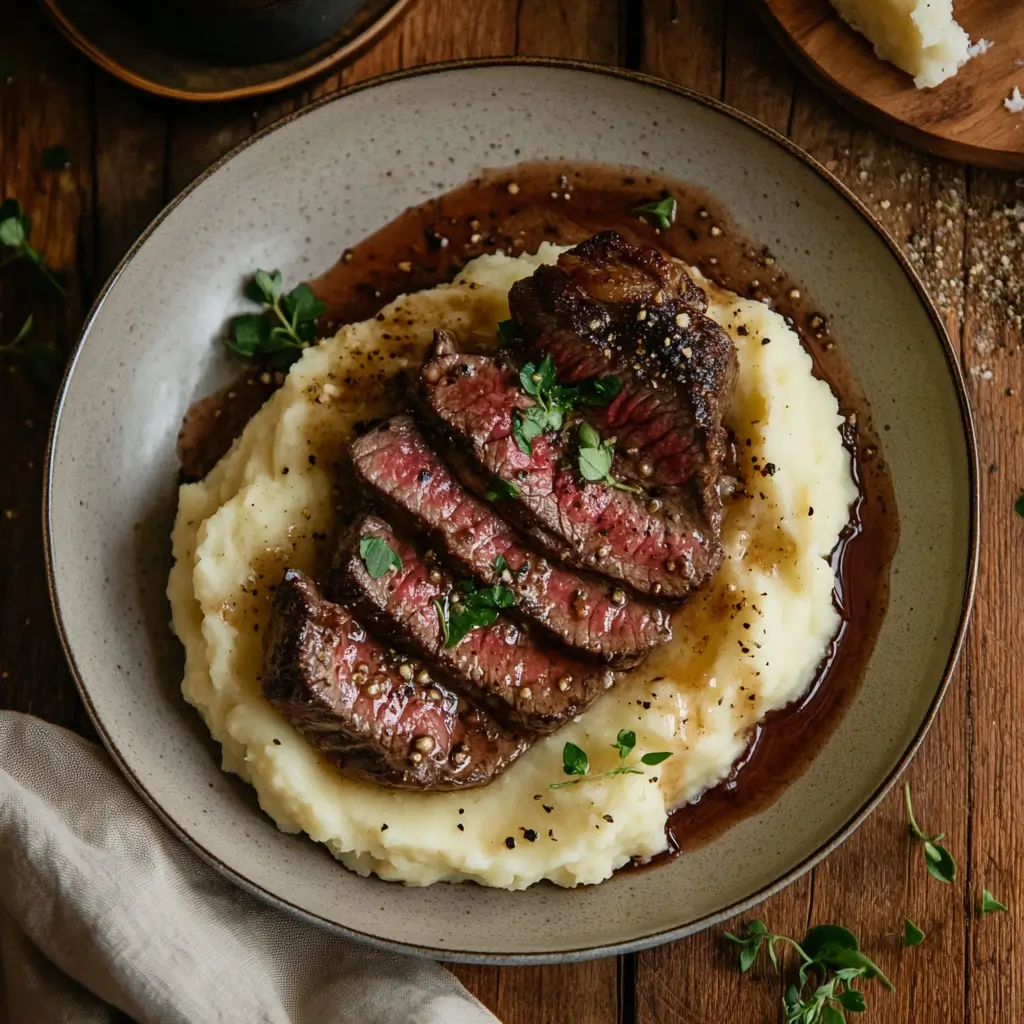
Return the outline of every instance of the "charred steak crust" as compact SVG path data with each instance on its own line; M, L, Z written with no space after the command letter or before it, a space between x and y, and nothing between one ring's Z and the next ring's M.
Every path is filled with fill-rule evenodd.
M527 628L502 614L491 625L474 628L454 646L446 649L436 604L452 596L456 581L436 564L424 562L412 545L398 537L387 522L375 515L363 516L347 531L338 548L332 578L336 591L356 614L396 642L430 661L431 671L476 704L483 705L512 726L536 732L550 732L580 712L616 681L609 668L581 663L532 638ZM397 553L403 566L372 580L358 549L363 537L380 537Z
M506 729L485 711L462 707L457 695L436 683L422 684L415 682L422 665L397 656L375 641L345 609L322 598L315 584L301 573L289 569L277 589L271 619L264 641L263 692L266 700L345 776L393 788L416 790L447 790L484 785L509 767L530 745L529 738ZM412 678L406 681L400 669L403 664L411 666Z
M350 451L355 477L371 500L396 515L403 526L428 537L446 559L466 574L490 584L497 582L495 559L502 556L514 574L510 586L516 597L515 612L576 651L619 665L633 664L672 637L668 612L657 604L620 593L607 581L571 570L536 553L490 504L474 497L458 481L406 414L396 417L354 442Z
M514 284L510 292L510 312L529 353L551 355L560 380L570 383L595 375L616 374L623 382L622 391L604 410L587 410L587 418L603 437L615 436L619 474L683 513L697 511L715 539L721 528L722 506L717 487L728 442L721 423L734 388L737 371L736 350L728 334L706 315L707 298L679 263L648 247L631 245L612 231L594 236L560 256L555 266L541 266L532 276Z
M617 490L604 483L589 483L581 478L575 466L577 450L576 430L535 437L531 456L520 450L513 436L513 416L533 403L520 389L518 367L503 359L459 354L451 336L439 331L431 360L424 367L422 379L423 406L427 416L469 455L487 478L496 477L516 483L518 495L504 503L526 521L541 527L534 539L543 544L547 536L557 536L559 547L551 552L564 561L620 580L639 592L664 599L682 599L716 570L722 555L716 531L700 512L681 503L669 510L661 500ZM477 476L463 482L472 487Z

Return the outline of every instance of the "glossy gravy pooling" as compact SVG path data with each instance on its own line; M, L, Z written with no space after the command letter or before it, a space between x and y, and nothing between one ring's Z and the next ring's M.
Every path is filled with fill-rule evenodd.
M543 241L571 245L597 232L613 228L630 241L654 245L700 269L707 277L745 297L769 298L774 309L791 319L813 361L815 374L829 383L847 420L845 440L852 454L860 495L849 526L832 556L837 581L834 599L843 621L810 689L798 704L769 714L755 729L751 742L727 780L672 814L667 825L669 850L659 861L714 838L742 817L768 806L808 765L836 725L856 691L876 641L888 602L890 565L899 535L892 485L866 401L831 338L826 317L814 307L801 286L782 273L769 249L743 237L711 194L687 184L626 169L544 163L489 172L459 188L405 211L370 237L345 250L336 266L309 284L327 305L321 334L330 336L340 325L370 318L397 296L451 280L470 259L500 249L511 255L535 251ZM218 460L273 386L271 375L257 372L245 389L234 385L193 406L185 420L178 443L184 476L201 477ZM632 211L669 193L679 203L673 227L661 231Z

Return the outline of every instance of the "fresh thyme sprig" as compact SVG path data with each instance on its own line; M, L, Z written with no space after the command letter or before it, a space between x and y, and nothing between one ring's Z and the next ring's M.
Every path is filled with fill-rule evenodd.
M943 883L952 883L956 876L956 863L951 854L939 843L945 836L944 832L934 836L925 835L918 825L914 816L911 800L909 783L905 783L904 791L909 830L911 835L923 842L923 850L926 868L931 875Z
M265 307L264 313L235 316L231 322L231 333L225 340L226 347L243 358L268 357L277 368L285 369L301 355L302 351L316 341L316 320L325 311L325 305L304 282L285 294L280 271L257 269L244 291L249 299Z
M0 206L0 245L3 249L0 253L0 269L21 260L31 263L41 275L61 297L67 297L67 291L52 269L48 265L44 256L29 244L28 240L31 229L31 220L24 212L19 201L12 198L6 198Z
M665 751L644 753L637 762L628 763L628 759L636 745L636 736L634 732L626 730L620 730L612 747L617 750L619 757L619 764L611 769L597 774L591 774L589 758L584 750L572 742L566 742L563 748L563 773L574 777L568 780L549 784L551 788L561 788L576 784L587 779L610 777L623 774L645 774L638 765L655 766L673 755Z
M812 927L801 944L789 937L770 932L760 920L751 921L744 935L725 933L727 940L739 946L739 964L742 972L748 971L755 961L762 947L766 946L772 963L778 972L780 965L776 945L780 943L791 947L799 957L798 983L788 986L783 998L787 1024L842 1024L846 1011L858 1013L867 1009L862 992L852 986L855 981L877 980L892 992L894 987L878 966L860 951L856 935L838 925L821 925Z

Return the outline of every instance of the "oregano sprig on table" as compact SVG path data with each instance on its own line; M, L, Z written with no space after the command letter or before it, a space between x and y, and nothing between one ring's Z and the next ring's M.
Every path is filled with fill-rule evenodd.
M946 837L944 833L933 836L926 835L919 827L914 816L911 799L909 783L905 783L904 790L906 808L908 819L908 825L911 835L922 842L926 868L931 875L941 882L952 883L956 876L956 863L951 854L939 842Z
M789 945L799 958L798 983L788 986L783 998L787 1024L839 1024L846 1020L846 1012L860 1013L867 1007L861 990L853 987L855 982L877 980L891 992L894 987L878 966L860 950L856 935L839 925L819 925L810 929L803 941L799 943L787 936L773 933L760 921L754 920L747 927L746 934L725 933L726 939L740 947L739 956L740 970L745 973L752 967L763 947L767 949L771 961L776 970L780 968L777 944Z
M31 220L25 213L19 201L13 198L6 198L0 205L0 269L19 261L23 260L32 265L54 290L62 297L67 297L67 290L54 272L49 266L44 256L28 242L31 229Z

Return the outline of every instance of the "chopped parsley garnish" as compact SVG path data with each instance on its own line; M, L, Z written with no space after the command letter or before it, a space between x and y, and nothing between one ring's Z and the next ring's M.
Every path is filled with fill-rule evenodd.
M289 292L283 292L282 276L278 270L269 271L258 269L244 290L248 298L265 307L264 313L244 314L233 318L231 322L231 335L224 342L230 350L244 358L268 356L275 366L285 370L308 347L316 340L316 320L325 310L325 304L316 297L307 284L300 284Z
M373 536L366 536L360 539L359 552L369 575L375 580L381 579L392 567L402 570L402 561L398 555L384 539Z
M608 441L603 442L596 430L584 421L579 427L579 442L578 465L581 474L586 481L604 483L613 488L639 494L640 488L622 483L614 479L610 474L614 453L614 446Z
M434 602L440 622L445 648L453 648L473 629L490 625L496 620L501 611L514 605L515 596L512 590L500 583L488 587L474 580L461 580L454 591L443 599ZM507 570L507 564L502 556L498 556L494 563L494 568L499 577Z
M31 220L24 212L18 200L7 197L0 206L0 244L3 248L0 258L0 268L23 259L32 264L61 297L66 297L67 291L52 269L48 265L43 255L31 246L28 241L31 228Z
M952 855L938 843L945 837L944 832L934 836L928 836L922 832L915 819L911 802L909 783L905 783L904 791L909 830L914 837L922 841L926 868L931 875L941 882L950 883L956 878L956 865Z
M639 765L653 766L659 764L671 756L671 752L650 752L641 756L638 761L629 763L628 759L636 745L636 736L634 732L626 730L620 730L612 747L616 750L619 756L619 764L604 772L591 775L589 757L582 748L570 742L564 744L562 757L564 775L575 776L569 780L549 784L551 788L561 788L572 785L587 779L609 777L624 774L644 774Z
M520 488L515 484L495 476L485 496L491 502L516 498L520 495Z
M989 913L998 911L1007 912L1009 908L991 894L989 890L983 889L982 899L979 908L979 916L983 916Z
M653 222L664 231L670 228L676 217L678 205L676 199L671 196L666 196L659 201L653 201L635 208L633 212L641 215Z
M855 935L839 925L821 925L811 928L801 944L786 936L771 933L761 921L756 920L747 925L746 935L725 934L726 939L739 947L739 967L744 974L753 966L762 947L766 945L771 962L779 971L779 957L775 944L789 945L799 957L798 984L792 984L785 991L783 999L787 1024L839 1024L846 1019L845 1012L859 1013L867 1009L862 991L853 987L853 982L877 980L891 992L894 986L873 961L861 952Z
M622 389L621 379L613 375L589 379L573 385L557 384L555 365L548 353L539 365L532 362L526 364L520 372L520 383L524 392L535 400L536 404L525 410L517 412L514 418L513 433L517 445L524 454L533 456L532 442L534 438L545 433L555 433L562 428L566 415L578 406L606 406Z

